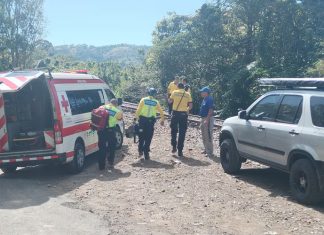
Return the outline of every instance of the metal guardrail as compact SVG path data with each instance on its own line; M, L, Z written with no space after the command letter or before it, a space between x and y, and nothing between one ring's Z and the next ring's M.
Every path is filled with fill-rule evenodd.
M137 104L132 103L128 102L123 102L123 103L122 107L129 110L134 111L137 109ZM197 115L195 115L189 114L188 121L192 123L199 124L201 121L201 117ZM214 127L219 128L221 128L223 124L224 120L220 119L216 114L215 119ZM168 118L171 118L169 114L165 112L165 116Z

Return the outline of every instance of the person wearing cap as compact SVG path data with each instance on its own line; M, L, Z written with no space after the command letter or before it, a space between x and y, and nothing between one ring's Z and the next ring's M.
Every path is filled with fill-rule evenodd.
M148 97L142 98L138 106L136 113L136 118L139 123L139 136L138 151L141 158L144 154L145 161L150 159L150 154L149 156L151 142L154 134L154 125L156 121L157 112L159 112L161 116L161 125L164 126L164 112L158 100L155 99L157 92L155 88L148 88Z
M183 158L183 152L184 144L188 123L188 114L192 107L192 98L190 94L184 90L184 85L181 83L178 84L178 89L174 91L171 95L169 99L169 103L172 104L172 109L171 126L170 124L171 130L171 137L172 153L176 153L178 150L178 156ZM179 132L178 141L177 136Z
M98 158L99 170L104 170L106 165L106 161L107 151L108 153L108 164L109 168L113 168L114 167L114 163L116 147L117 142L116 137L116 128L118 121L122 120L123 116L122 111L121 111L117 108L118 104L118 103L117 99L112 99L109 104L103 106L108 110L109 114L109 117L107 122L107 126L104 130L100 131L98 131L98 138L99 156ZM108 148L107 146L108 143Z
M179 80L180 80L179 76L175 76L173 81L168 85L167 91L168 95L167 93L168 100L173 92L174 91L178 89ZM168 112L170 116L172 112L172 103L168 103L168 109L169 107Z
M199 114L202 119L201 122L201 130L204 148L203 154L206 154L207 157L212 157L214 152L213 145L213 137L214 117L213 119L214 103L213 99L210 95L210 91L209 87L205 87L200 90L201 96L203 99L201 105Z

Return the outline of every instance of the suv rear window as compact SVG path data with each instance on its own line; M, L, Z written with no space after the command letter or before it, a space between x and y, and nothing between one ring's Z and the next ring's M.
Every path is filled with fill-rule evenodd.
M311 97L311 102L310 100L311 108L311 113L313 125L320 127L324 127L324 97Z

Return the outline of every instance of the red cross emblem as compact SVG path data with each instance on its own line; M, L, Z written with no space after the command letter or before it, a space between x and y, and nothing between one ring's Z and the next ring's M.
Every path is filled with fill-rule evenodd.
M61 104L63 108L64 108L66 113L68 112L68 110L69 104L67 100L66 100L64 95L61 96L62 98Z

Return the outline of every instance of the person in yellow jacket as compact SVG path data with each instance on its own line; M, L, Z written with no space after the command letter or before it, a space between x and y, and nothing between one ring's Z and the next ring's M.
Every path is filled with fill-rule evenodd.
M154 98L157 93L156 89L152 88L148 88L148 97L141 99L136 112L136 117L139 122L139 140L138 147L139 155L142 156L144 155L145 160L150 160L150 154L149 156L151 142L154 134L154 124L155 126L157 112L159 112L161 116L161 125L164 125L164 113L158 100Z
M108 153L108 162L109 168L113 168L114 164L116 145L117 142L116 137L116 126L118 122L119 121L123 119L123 115L121 111L117 108L118 104L118 102L116 99L112 99L109 104L103 106L108 110L109 114L109 117L107 123L107 127L103 130L102 131L98 131L98 138L99 156L98 158L99 170L104 170L106 165L106 161L107 151ZM107 145L108 143L108 147L107 149Z
M169 99L171 95L174 91L178 89L178 85L180 80L179 76L175 76L174 81L170 82L170 84L168 86L167 91L168 95L168 99ZM169 103L168 108L169 108L168 111L171 116L172 110L172 103L170 104L169 102L168 105Z
M192 98L190 93L186 92L183 83L178 83L178 89L173 92L169 99L169 103L173 103L172 110L172 114L170 128L171 126L171 144L173 148L171 153L176 153L178 150L178 156L183 158L183 151L185 138L188 125L188 116L189 112L192 108ZM176 138L178 134L178 139Z

